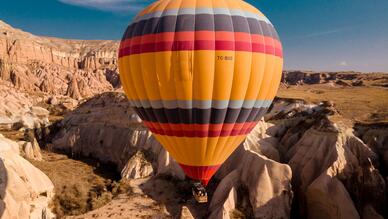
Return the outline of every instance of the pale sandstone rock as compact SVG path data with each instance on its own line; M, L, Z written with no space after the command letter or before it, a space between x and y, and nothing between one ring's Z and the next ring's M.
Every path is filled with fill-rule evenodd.
M35 138L33 142L25 142L23 146L23 153L24 157L28 159L33 160L41 161L42 159L40 148L38 143Z
M0 83L0 126L4 129L13 129L17 130L21 128L39 128L43 126L47 126L49 123L48 117L50 112L40 107L36 107L28 95L15 89L4 83Z
M384 213L386 204L386 186L384 180L375 167L378 163L378 155L353 134L352 130L337 125L331 122L329 116L336 113L329 104L322 104L323 109L307 113L302 112L298 113L299 109L290 110L294 114L277 114L276 124L282 127L275 130L275 134L280 140L280 150L283 160L291 166L293 173L293 188L296 194L296 201L298 201L302 218L359 218L366 206L371 206L378 214Z
M326 215L332 218L357 218L358 213L350 200L344 187L349 191L352 192L352 196L357 198L356 201L357 206L363 206L370 203L377 211L382 211L384 205L385 183L378 171L375 171L371 162L377 161L377 155L370 150L361 140L352 135L351 130L338 130L338 132L329 132L310 129L303 136L289 151L286 156L289 160L289 164L293 170L293 184L296 188L302 203L305 197L307 201L308 217L317 217L324 211L321 206L327 206ZM327 194L327 199L321 200L324 198L316 194L326 193L328 185L333 195ZM320 212L309 210L314 208L315 203L320 203ZM328 203L339 206L338 209L330 208ZM327 178L325 175L335 179L326 182Z
M54 97L50 97L48 100L48 103L52 105L57 105L58 104L58 100L57 97L53 96Z
M223 165L215 176L221 181L214 194L210 206L210 210L215 219L223 214L227 219L228 213L231 209L225 210L223 206L228 199L228 195L233 188L242 186L247 189L250 203L254 217L259 218L289 218L291 207L292 194L291 185L291 168L287 165L278 163L250 150L243 143ZM230 203L226 206L232 206Z
M248 149L263 155L275 161L280 161L280 157L279 153L277 149L279 144L278 139L267 134L266 133L267 129L273 126L272 124L267 123L262 120L258 124L247 137L247 138L244 143L247 149Z
M145 158L143 153L139 151L137 153L130 158L124 168L123 168L121 172L121 176L122 178L131 179L138 179L145 178L151 175L152 175L153 171L152 164L148 162Z
M208 219L212 219L210 218L219 219L224 218L226 219L231 218L230 212L234 210L236 207L237 197L237 193L235 188L230 186L234 185L229 183L233 182L234 181L222 181L218 186L216 191L218 192L217 195L212 198L209 208L212 212ZM233 171L230 175L231 176L227 175L231 178L234 177L238 177L237 171ZM230 189L229 192L226 190ZM225 185L225 184L229 184L229 185Z
M343 184L337 178L332 176L327 173L324 173L315 180L308 187L306 193L307 208L308 212L307 211L308 218L323 219L339 218L346 219L356 219L360 217L357 211L349 194Z
M54 186L47 176L24 159L19 154L19 147L17 143L7 139L0 135L0 216L3 218L55 218L48 206L54 194L53 193Z
M181 214L180 219L194 219L194 218L189 209L185 206L183 206L181 210Z
M74 99L78 100L82 99L82 97L79 90L78 86L77 77L75 76L73 77L72 78L68 84L68 86L66 94L67 95Z

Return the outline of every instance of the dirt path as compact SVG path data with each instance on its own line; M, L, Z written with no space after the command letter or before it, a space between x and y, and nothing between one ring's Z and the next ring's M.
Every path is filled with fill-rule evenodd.
M30 161L37 167L43 171L54 182L56 195L52 204L52 208L59 218L72 218L76 219L99 218L112 218L116 219L127 218L179 218L183 205L188 208L195 218L206 218L208 204L197 204L191 194L191 184L187 181L178 180L169 176L160 176L143 179L119 181L120 177L114 168L115 167L105 166L92 159L86 159L78 160L72 159L65 155L42 150L43 161Z

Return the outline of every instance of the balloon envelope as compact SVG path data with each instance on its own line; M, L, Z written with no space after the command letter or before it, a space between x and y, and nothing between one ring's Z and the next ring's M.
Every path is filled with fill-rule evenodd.
M157 139L180 165L189 177L207 183L221 165L225 161L256 125L272 102L280 82L283 63L282 48L279 38L272 24L259 10L243 1L236 0L159 0L143 10L128 27L122 39L119 50L119 63L120 77L127 97L145 124Z

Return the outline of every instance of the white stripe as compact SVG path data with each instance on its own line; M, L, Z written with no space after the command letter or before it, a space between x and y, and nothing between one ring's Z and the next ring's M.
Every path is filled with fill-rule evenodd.
M247 11L238 9L220 8L183 8L179 9L171 9L163 11L159 11L146 14L142 16L135 18L134 23L152 18L159 18L163 16L169 16L186 15L207 14L211 14L235 16L240 16L248 18L252 18L257 20L266 22L267 23L272 25L272 23L265 16Z

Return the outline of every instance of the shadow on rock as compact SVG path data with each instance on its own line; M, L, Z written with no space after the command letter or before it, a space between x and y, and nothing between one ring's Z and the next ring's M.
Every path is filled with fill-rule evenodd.
M6 172L5 166L2 159L0 159L0 199L1 197L0 204L0 218L1 218L5 210L5 204L3 201L3 200L5 196L5 192L8 181L7 170Z
M178 217L179 219L183 207L187 207L191 213L195 218L206 218L207 211L208 207L208 203L204 204L200 204L196 202L193 198L191 191L191 184L189 180L181 180L166 174L155 176L150 179L140 186L143 192L148 196L165 207L169 214L173 216L174 218ZM210 199L212 194L208 194ZM209 189L208 192L212 193Z

